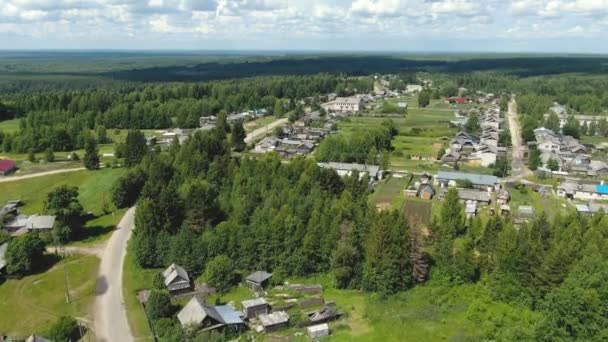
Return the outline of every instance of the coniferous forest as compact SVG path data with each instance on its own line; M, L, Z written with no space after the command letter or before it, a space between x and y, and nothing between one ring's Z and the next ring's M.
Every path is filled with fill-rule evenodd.
M253 269L271 270L277 284L288 278L329 274L338 288L360 291L387 302L419 287L432 287L443 293L470 285L472 301L466 312L467 319L478 324L481 341L600 341L608 339L608 216L602 213L592 217L559 213L551 217L541 213L529 222L516 225L509 217L467 218L456 191L451 189L437 206L427 231L410 224L401 210L378 211L368 198L373 191L366 178L355 174L341 178L333 171L317 167L317 160L383 164L383 153L391 150L396 128L390 122L352 138L337 135L328 137L311 158L297 157L286 162L274 154L253 157L244 152L243 127L226 123L226 113L263 108L276 117L302 110L302 103L317 105L328 92L342 96L373 91L375 73L395 74L390 88L403 90L408 83L424 80L435 85L423 91L428 100L457 95L459 88L504 94L517 94L524 140L532 140L535 127L556 125L554 118L543 116L555 101L580 114L605 115L608 111L608 85L605 58L464 58L459 60L319 56L307 58L246 59L219 65L214 61L184 65L161 63L130 69L104 65L94 72L81 64L27 73L28 64L14 65L0 77L0 120L19 119L17 131L0 133L0 149L7 153L32 153L86 149L85 162L99 169L97 142L102 144L107 130L129 130L120 152L126 171L112 186L112 203L119 209L136 206L135 229L129 248L139 268L164 268L173 262L184 267L193 278L203 276L217 280L213 285L223 293L234 287ZM201 116L218 115L218 125L209 131L198 131L181 143L177 139L165 149L147 147L143 129L196 128ZM578 135L608 136L606 120L583 132L573 129ZM180 340L178 324L174 319L165 330L177 334L166 340ZM428 299L439 307L450 301L440 296ZM61 77L46 78L55 73Z

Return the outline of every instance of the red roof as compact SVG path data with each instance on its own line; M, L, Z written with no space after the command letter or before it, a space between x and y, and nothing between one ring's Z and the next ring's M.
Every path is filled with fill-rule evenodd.
M15 168L16 167L16 163L15 162L11 160L3 159L4 160L0 160L0 172L4 172L9 171Z
M467 99L466 98L458 97L453 100L458 103L463 103L467 102Z

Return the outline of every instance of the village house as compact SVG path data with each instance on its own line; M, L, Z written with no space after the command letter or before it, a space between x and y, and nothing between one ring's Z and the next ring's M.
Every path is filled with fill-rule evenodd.
M328 163L317 163L318 166L322 168L334 169L339 176L350 176L354 172L358 172L360 179L366 174L368 175L370 182L382 179L382 172L378 165L368 165L352 163L326 162Z
M191 291L192 287L191 281L185 269L182 267L173 263L163 272L164 283L168 291L172 294L176 294Z
M247 286L256 291L260 291L264 289L270 282L271 277L272 279L272 274L265 271L256 271L245 278Z
M604 204L592 202L591 202L587 204L577 204L576 207L578 213L587 216L593 216L601 213L606 214L608 213L608 204Z
M465 203L474 202L485 205L489 205L491 202L491 198L489 193L485 191L481 191L473 189L458 189L458 196L461 201Z
M423 90L423 86L421 85L413 84L409 84L407 85L406 86L405 93L407 94L411 94L415 93L420 92Z
M564 198L568 199L589 200L608 200L608 185L600 184L581 184L576 182L570 181L566 181L558 186L557 191L557 195Z
M16 164L14 161L6 159L0 159L0 176L5 176L10 174L14 172L17 168Z
M435 190L432 184L426 183L422 183L419 187L417 191L416 195L422 199L427 200L431 200L435 194Z
M23 215L19 215L10 220L5 224L5 228L13 235L19 235L30 232L34 231L43 232L49 232L53 229L56 220L56 216L48 215L33 215L29 216Z
M510 196L509 192L503 189L501 189L496 192L496 203L500 206L508 204L508 203L510 200Z
M197 297L194 295L191 299L177 315L179 321L183 327L189 327L194 326L201 329L201 331L208 331L222 329L228 329L234 331L240 331L244 329L245 325L238 312L228 305L212 306L205 304Z
M205 116L199 118L199 123L200 129L204 131L213 129L216 126L217 120L215 116Z
M457 186L457 181L469 181L475 189L485 190L489 191L493 191L499 183L499 179L495 176L478 174L444 171L439 171L435 179L435 184L443 188L449 186L453 187Z
M441 160L444 164L445 163L449 164L458 162L461 158L461 157L460 153L453 151L449 150L451 151L447 151L441 158Z

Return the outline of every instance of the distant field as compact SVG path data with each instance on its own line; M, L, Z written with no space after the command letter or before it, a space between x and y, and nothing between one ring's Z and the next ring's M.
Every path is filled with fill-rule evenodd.
M38 213L42 211L43 207L43 202L50 191L62 185L70 185L79 187L80 193L79 199L85 210L97 214L101 213L104 200L110 201L110 189L116 179L125 172L125 169L104 169L97 171L80 171L27 179L19 181L0 183L0 204L9 200L18 199L22 200L25 204L22 208L23 212L30 214Z
M19 119L12 119L14 120L10 120L0 121L0 132L11 133L15 132L19 130Z
M20 280L8 280L0 285L0 332L12 336L25 338L33 333L44 334L60 315L67 315L92 320L90 309L95 296L96 277L100 259L92 256L73 256L58 263L46 272L25 277ZM66 268L69 282L71 304L67 304L65 298L64 268Z

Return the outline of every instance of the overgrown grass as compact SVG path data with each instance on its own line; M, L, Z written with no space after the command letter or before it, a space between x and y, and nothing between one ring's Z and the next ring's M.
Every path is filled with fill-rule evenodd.
M20 336L25 338L33 333L44 334L59 316L67 315L85 319L90 322L92 318L89 312L95 296L96 277L100 260L93 256L72 256L62 261L43 273L25 277L19 280L8 280L0 285L0 332L16 337ZM70 292L70 304L66 303L64 279L64 269L67 270Z
M129 323L132 333L136 340L141 341L152 341L152 335L143 308L139 302L136 294L141 290L151 288L155 274L161 271L160 269L143 269L136 263L133 252L129 248L124 263L122 285L125 304Z

